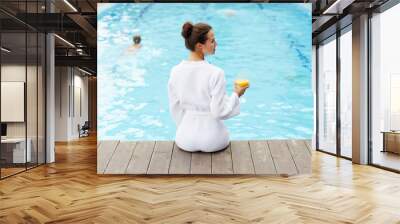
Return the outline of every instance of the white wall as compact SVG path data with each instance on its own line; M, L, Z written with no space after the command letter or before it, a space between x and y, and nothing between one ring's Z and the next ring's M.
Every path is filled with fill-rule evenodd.
M4 82L11 81L26 82L25 78L27 71L29 77L32 73L36 75L36 67L27 65L29 66L14 64L5 64L1 66L1 81L6 81ZM27 106L30 106L34 108L27 108L28 128L32 128L36 130L36 118L37 120L36 114L32 113L32 111L36 111L36 101L34 105L29 105L33 100L32 98L36 99L36 88L32 89L33 88L27 88ZM7 137L25 137L25 122L7 122ZM30 80L28 76L29 85L36 85L36 80L34 81ZM8 108L1 108L2 110L6 110ZM28 129L28 138L30 133ZM34 124L31 123L34 122Z
M74 100L74 108L72 108L72 114L71 125L72 129L70 134L75 138L79 138L78 127L77 129L78 124L83 125L85 121L88 121L88 78L87 76L83 77L79 71L80 70L75 70L74 81L73 86L74 84L74 90L75 90L73 98ZM79 75L77 75L77 72L79 72Z
M1 68L1 81L18 81L25 82L26 67L23 65L14 64L14 65L8 64L10 65L2 65ZM25 137L25 122L7 122L7 137ZM1 108L3 110L7 108Z
M27 136L30 140L31 145L29 146L31 149L32 161L36 163L36 158L39 158L39 163L44 163L45 138L44 140L45 131L44 128L45 124L44 115L44 91L45 93L43 80L44 76L41 66L36 67L31 65L25 66L25 64L3 64L1 67L2 82L22 82L26 83L26 108L24 101L22 107L15 109L3 107L1 109L3 113L18 113L11 110L19 110L23 117L26 111L27 118L26 121L18 122L7 122L7 137L11 138L15 137L19 138ZM2 95L2 98L8 98L7 95ZM4 94L4 89L2 89L2 93ZM27 83L26 79L27 76Z
M1 114L1 122L24 122L24 116L25 88L25 82L7 82L1 81L1 109L2 107Z
M55 141L67 141L79 138L78 128L78 124L83 125L88 119L88 80L87 76L83 76L84 74L75 68L69 67L56 67L56 76L55 109L56 130ZM79 109L81 104L81 114Z
M55 70L55 141L68 141L68 117L69 115L68 110L69 106L68 99L69 101L68 90L68 86L70 82L69 80L70 78L68 75L68 67L56 67Z

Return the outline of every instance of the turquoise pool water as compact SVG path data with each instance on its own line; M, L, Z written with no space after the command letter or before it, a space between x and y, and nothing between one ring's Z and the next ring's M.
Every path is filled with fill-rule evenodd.
M313 102L311 82L311 4L227 4L206 3L186 4L157 4L109 3L100 5L98 12L98 139L103 140L173 140L176 128L170 116L168 108L167 85L170 69L182 60L187 58L188 52L184 46L184 41L180 34L182 25L186 21L209 23L214 29L218 45L215 55L208 57L207 61L224 69L227 81L228 94L232 92L234 78L246 78L250 80L250 87L242 99L241 114L225 122L229 130L232 140L250 139L311 138L313 126ZM134 34L141 34L143 47L136 53L126 52Z

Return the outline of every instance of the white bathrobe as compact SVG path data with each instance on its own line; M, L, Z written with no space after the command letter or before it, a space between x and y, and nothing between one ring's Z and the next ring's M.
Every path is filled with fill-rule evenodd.
M186 151L195 152L193 151L213 152L223 149L229 145L229 133L222 121L237 115L240 113L240 104L238 95L234 92L229 97L226 93L226 82L223 70L205 61L183 61L172 68L168 84L169 107L171 115L175 122L177 127L175 142L178 147Z

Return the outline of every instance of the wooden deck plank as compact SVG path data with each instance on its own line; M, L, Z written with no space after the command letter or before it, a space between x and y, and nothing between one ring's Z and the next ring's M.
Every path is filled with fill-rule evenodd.
M97 149L97 173L99 174L103 174L113 154L115 149L119 142L120 141L113 141L105 140L107 141L102 141L100 145Z
M233 161L233 172L236 174L255 174L252 156L250 149L250 147L248 141L231 141L232 163Z
M191 159L192 157L191 153L186 151L181 150L175 143L174 145L172 154L171 163L169 169L169 174L190 174Z
M267 141L249 141L250 148L254 165L255 170L255 174L277 174L276 169L268 146Z
M212 172L211 165L212 167L211 160L211 153L196 152L192 152L194 153L191 153L191 166L190 173L193 174L211 174Z
M272 157L278 174L282 174L293 175L298 173L293 159L286 143L284 140L268 140L268 145L271 152Z
M304 142L306 145L310 153L312 154L313 149L311 145L311 140L304 140Z
M286 142L294 160L299 174L307 174L311 173L311 155L306 145L303 140L287 140Z
M137 142L133 142L121 141L120 142L116 148L114 153L106 169L104 173L107 174L124 174L127 167L134 151L135 146Z
M232 159L231 146L229 145L226 149L217 152L211 153L212 170L212 174L233 174L233 166Z
M126 170L126 174L146 174L152 154L154 149L155 143L155 141L141 141L136 143L135 150Z
M168 172L171 160L172 151L174 143L175 142L169 141L157 141L154 150L147 172L147 174L168 174Z

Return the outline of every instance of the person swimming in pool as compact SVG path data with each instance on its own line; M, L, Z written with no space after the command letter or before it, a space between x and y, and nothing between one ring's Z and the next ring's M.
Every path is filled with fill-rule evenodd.
M228 96L226 92L226 81L223 69L209 63L205 60L205 56L215 54L217 43L211 26L204 23L193 24L189 22L183 24L181 35L185 38L185 47L190 51L188 59L182 61L171 69L168 84L169 107L171 115L177 127L175 142L177 146L183 150L192 152L196 151L213 152L225 149L229 144L229 132L222 121L240 114L240 104L239 97L241 97L249 86L242 86L235 83L233 93Z
M129 46L127 50L129 52L137 52L142 46L141 41L141 37L140 35L136 35L134 36L133 37L133 45Z

